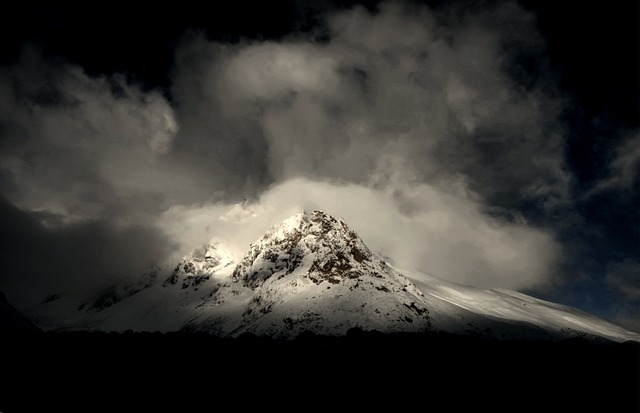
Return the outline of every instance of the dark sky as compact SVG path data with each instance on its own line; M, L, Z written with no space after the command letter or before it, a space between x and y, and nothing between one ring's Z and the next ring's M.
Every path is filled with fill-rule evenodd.
M446 278L486 287L513 288L588 311L640 331L640 159L639 8L636 2L616 1L559 6L545 1L388 3L384 2L292 1L235 1L216 9L198 4L139 10L111 3L93 7L18 5L0 24L0 225L1 287L18 307L30 306L56 290L94 291L136 276L161 256L173 256L201 238L180 233L194 227L217 228L205 218L247 198L264 211L314 205L345 217L371 246L403 263ZM282 214L265 212L270 220Z

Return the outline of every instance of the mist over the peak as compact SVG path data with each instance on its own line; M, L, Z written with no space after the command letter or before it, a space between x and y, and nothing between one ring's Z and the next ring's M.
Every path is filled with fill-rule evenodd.
M220 203L204 205L192 208L176 207L167 211L161 219L162 225L173 238L183 240L182 251L187 253L197 240L217 239L224 241L225 246L240 257L248 250L249 246L268 230L293 214L319 209L335 217L344 219L360 236L368 247L400 268L413 268L461 283L486 287L516 289L545 286L560 254L560 247L549 233L532 227L523 222L515 223L498 220L483 213L481 205L464 191L454 189L446 191L424 183L407 183L403 186L376 188L361 184L314 181L304 178L296 178L275 185L263 193L257 201L235 206Z
M412 265L434 274L477 285L516 288L542 286L554 269L559 248L549 231L527 225L519 211L524 205L546 215L568 203L570 175L563 167L563 131L556 120L563 103L548 89L548 79L541 77L524 87L516 81L517 59L527 52L536 56L544 47L529 13L510 3L478 14L436 15L426 8L385 2L375 14L359 7L327 16L328 40L317 42L299 35L279 41L249 42L233 45L211 42L198 35L187 37L178 55L174 87L179 123L175 146L183 153L193 152L194 162L211 171L210 184L227 193L221 199L251 198L266 211L269 218L244 243L248 246L262 231L301 208L316 208L344 217L374 247L406 265ZM202 214L212 220L222 213ZM491 210L509 218L500 220Z

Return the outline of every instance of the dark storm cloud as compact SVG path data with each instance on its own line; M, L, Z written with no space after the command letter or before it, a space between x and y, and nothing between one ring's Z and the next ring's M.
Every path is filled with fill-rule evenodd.
M164 196L166 184L161 194L150 182L159 180L161 157L167 150L177 128L171 108L158 93L143 93L117 77L109 78L90 78L79 67L63 64L56 64L43 60L35 49L27 49L19 62L0 71L0 92L2 99L0 110L3 138L0 142L3 180L8 186L2 190L17 206L32 210L41 210L60 214L68 221L108 217L142 208L152 208L152 202Z
M127 284L152 268L157 262L157 258L169 252L170 243L157 229L138 225L119 227L107 221L88 221L51 229L41 224L57 217L47 217L45 213L23 212L5 200L0 199L0 212L3 218L0 224L0 258L3 262L2 275L2 288L17 306L24 307L37 303L50 294L70 295L78 294L90 299L98 292L118 284Z
M171 110L162 97L152 93L145 94L117 78L90 78L79 67L43 60L36 49L26 49L18 63L0 68L0 122L2 133L0 153L3 208L2 255L7 264L2 271L1 287L21 305L38 302L44 293L99 290L109 285L132 280L167 253L170 243L148 220L166 201L166 183L161 192L149 182L159 179L158 159L166 152L176 127Z
M227 109L232 103L225 100L216 76L226 55L232 53L233 47L217 44L213 45L207 42L201 34L192 33L184 38L176 55L176 65L173 95L176 103L175 112L180 125L172 150L173 158L183 164L187 164L204 187L195 200L202 201L213 195L217 198L233 198L240 199L248 194L254 195L267 185L273 182L268 173L268 147L257 120L248 116L232 116Z
M567 202L569 177L563 166L562 131L557 122L562 102L532 81L527 89L516 83L510 73L517 70L517 62L527 53L537 57L542 46L531 16L511 3L491 11L449 19L440 25L428 10L385 3L375 15L360 7L328 17L329 41L321 44L298 38L276 42L251 43L232 46L209 42L190 43L181 56L174 92L179 102L178 111L184 141L193 146L206 139L215 155L211 160L225 167L242 154L245 161L231 167L235 179L262 176L264 184L300 175L366 183L385 158L398 157L422 180L431 181L463 173L473 189L493 202L514 208L531 202L550 209Z

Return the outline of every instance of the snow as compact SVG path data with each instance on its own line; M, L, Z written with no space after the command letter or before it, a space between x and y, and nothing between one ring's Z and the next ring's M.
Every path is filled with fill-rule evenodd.
M444 281L436 277L412 270L402 269L424 293L434 298L447 302L472 313L489 317L495 320L506 320L526 323L566 336L574 335L578 332L602 337L615 341L622 341L631 340L640 341L640 334L625 330L621 327L583 312L577 309L546 301L513 291L505 290L485 290Z
M44 303L32 309L28 315L46 329L93 329L113 331L135 330L164 331L203 331L222 336L237 336L246 332L281 338L292 338L306 330L327 335L343 335L352 327L385 332L445 331L464 334L472 333L498 338L532 338L555 339L575 336L600 337L616 341L640 340L639 335L575 309L507 290L485 290L456 284L412 269L394 268L378 255L372 253L354 231L344 222L319 211L298 213L275 226L250 246L243 257L234 256L232 247L217 237L181 259L175 268L157 272L156 276L123 288L118 302L98 308L92 300L85 300L81 309L78 301L59 299ZM241 205L230 215L243 217Z

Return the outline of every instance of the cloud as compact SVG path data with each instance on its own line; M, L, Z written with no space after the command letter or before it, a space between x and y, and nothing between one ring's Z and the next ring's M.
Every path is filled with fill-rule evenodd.
M635 331L640 331L640 261L637 259L625 259L625 260L614 262L608 265L605 279L608 285L615 290L622 299L618 301L616 320L622 325Z
M376 13L357 7L327 15L328 39L320 43L299 35L278 41L244 42L232 45L208 41L198 34L186 37L178 54L173 90L180 129L175 141L181 152L200 151L189 158L210 171L210 185L223 192L223 202L176 206L161 221L175 222L170 231L177 239L184 222L195 222L188 233L200 233L237 200L246 197L272 212L263 214L243 242L246 246L276 221L309 205L345 217L376 248L408 265L414 265L438 275L477 285L521 288L545 285L554 269L560 248L549 231L526 224L522 214L534 210L549 216L570 204L571 175L564 166L564 132L558 121L564 102L549 89L547 77L530 75L526 87L514 78L526 76L518 63L524 56L540 58L544 48L532 15L510 2L478 13L436 13L426 8L396 3L382 3ZM385 214L396 216L388 226L367 225L364 221L386 223ZM201 216L203 221L188 219L191 213ZM400 235L389 238L391 228Z
M0 68L0 128L2 132L0 143L0 182L3 229L1 255L6 265L0 280L0 288L7 291L17 305L35 304L50 293L91 294L116 283L129 282L139 276L170 251L171 243L153 224L154 216L171 195L171 188L182 179L168 172L163 164L178 127L173 111L165 98L155 92L144 92L119 76L90 77L78 66L45 60L36 49L27 48L18 63Z
M0 92L5 103L0 112L0 119L4 132L0 154L5 196L23 209L56 213L68 222L77 222L87 219L97 219L120 213L121 209L149 208L153 198L161 196L154 188L161 181L165 190L167 179L160 165L163 156L168 151L178 127L172 110L167 101L157 92L145 93L117 76L90 78L77 66L56 64L43 60L35 50L27 50L20 61L13 66L4 68L0 73Z
M524 218L528 215L550 216L570 203L571 176L564 167L563 130L557 121L564 104L548 86L548 79L519 65L526 56L544 64L533 15L511 2L477 12L444 8L436 12L425 7L389 2L373 13L358 6L325 15L327 38L320 42L300 32L278 41L213 42L196 32L186 34L176 49L169 99L156 91L145 91L118 75L89 76L78 66L43 59L36 50L26 50L20 62L0 69L0 123L4 136L0 144L0 189L7 202L29 217L28 221L55 239L74 229L92 227L104 235L104 243L89 239L87 249L108 251L115 263L132 259L125 250L108 247L129 232L148 234L152 248L140 253L146 259L151 253L174 257L213 236L228 236L240 251L271 225L302 208L317 208L345 218L372 248L391 257L401 265L415 266L439 276L486 287L531 288L546 285L557 264L559 247L549 229L536 227ZM217 219L244 198L259 211L241 222ZM166 250L174 243L179 246L171 254ZM117 275L121 267L105 267Z
M229 83L229 87L236 93L250 99L278 99L292 93L309 92L321 94L329 88L336 82L334 62L329 55L324 55L321 49L307 43L296 43L280 44L273 42L266 42L258 45L250 45L238 51L237 55L233 57L226 70L225 76Z
M165 231L175 239L183 239L182 246L184 253L188 252L198 240L215 239L222 240L228 249L242 256L249 246L272 226L296 213L320 209L346 221L372 250L387 257L400 268L415 268L458 282L486 287L518 289L543 286L547 282L560 254L560 247L549 233L534 228L523 222L513 223L498 220L483 213L482 206L464 191L445 190L423 183L407 183L402 186L378 188L359 184L316 181L303 178L296 178L276 185L264 192L256 202L234 207L235 221L228 212L233 207L228 204L205 204L193 208L177 207L167 211L161 221Z
M70 224L52 229L44 226L42 213L22 211L5 200L0 198L0 213L3 218L0 224L0 258L4 264L0 280L0 287L17 307L24 308L41 302L44 297L55 293L67 297L96 298L100 292L117 285L127 285L159 263L158 258L169 254L173 248L170 241L157 228L141 225L116 226L109 222L93 220Z
M570 177L564 166L562 130L557 120L563 102L546 89L545 77L525 88L513 80L512 72L517 71L517 60L530 49L536 57L541 43L530 14L511 4L475 15L463 13L443 24L427 8L408 8L395 3L383 3L376 14L359 7L328 16L329 41L320 43L298 37L275 42L243 43L236 46L191 39L180 54L174 88L181 125L188 125L180 139L193 145L208 139L217 150L206 156L209 162L225 167L221 174L241 190L259 192L265 185L297 176L343 179L352 182L365 182L387 155L398 156L427 183L458 174L466 176L472 189L495 204L511 208L537 204L544 212L568 204ZM521 23L517 32L502 33L500 22ZM230 164L227 160L240 158L245 162Z
M609 284L621 292L624 296L630 300L640 301L640 261L628 259L610 264L607 270L607 275L606 279Z
M624 138L616 147L609 163L609 171L608 176L598 181L597 183L585 196L591 196L598 193L609 191L630 191L637 182L640 176L640 132Z

